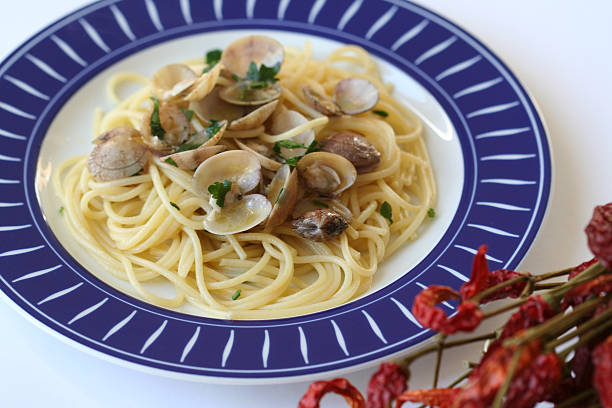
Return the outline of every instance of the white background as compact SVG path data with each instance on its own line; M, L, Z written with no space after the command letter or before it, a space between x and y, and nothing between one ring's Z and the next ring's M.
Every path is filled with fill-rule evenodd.
M514 71L536 100L547 123L553 151L554 185L548 213L537 239L521 265L521 269L535 273L549 271L581 262L589 257L583 230L594 205L612 201L612 59L610 50L612 3L604 0L585 2L569 0L511 0L501 1L479 0L464 1L448 0L431 0L418 2L463 27L490 47ZM4 407L166 407L170 404L183 407L295 407L308 384L302 383L274 386L220 386L163 378L120 366L80 351L37 328L8 304L0 302L0 405ZM0 59L41 28L87 2L80 0L2 0L0 19ZM449 355L442 379L449 380L462 371L461 360L477 359L478 347L465 347ZM412 387L427 386L431 377L431 361L426 360L413 369ZM374 368L346 376L363 390ZM325 398L324 407L346 406L340 398L331 396Z

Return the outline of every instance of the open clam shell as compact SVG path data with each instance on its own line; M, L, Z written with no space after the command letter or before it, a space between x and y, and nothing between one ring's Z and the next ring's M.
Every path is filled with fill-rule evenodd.
M270 124L270 130L272 134L280 134L292 129L309 121L297 111L291 110L283 110L273 117ZM311 129L304 131L290 139L305 146L309 146L315 138L315 132ZM281 148L281 155L285 158L304 155L306 153L306 149L302 148L291 149Z
M345 158L337 154L325 152L314 152L303 157L298 163L297 167L302 184L309 190L324 196L336 196L351 186L355 182L357 175L357 171L351 162Z
M314 89L307 85L303 85L302 90L305 98L311 106L321 113L327 116L338 116L342 115L342 111L340 107L336 102L331 99L324 96L314 90Z
M269 158L253 149L238 139L234 139L234 141L240 149L247 151L251 153L256 156L260 163L262 167L268 170L275 171L279 170L283 165L283 164Z
M271 37L259 35L251 35L239 39L231 43L222 53L221 61L227 70L241 78L245 77L251 63L254 61L258 68L263 64L270 67L283 62L284 58L284 49L281 43Z
M377 88L370 81L360 78L353 77L345 79L339 82L334 89L333 97L336 103L341 109L345 113L350 115L365 112L373 108L377 103L379 99L379 93Z
M168 100L176 97L191 87L198 76L191 68L183 64L171 64L163 67L156 71L152 78L151 88L153 95L162 100Z
M267 195L268 199L274 205L266 224L266 228L272 228L283 223L292 212L298 198L299 186L297 171L293 170L287 165L283 165L276 173L269 186Z
M202 162L218 153L225 151L228 147L221 145L216 145L212 146L201 146L195 149L172 154L161 158L162 162L169 159L173 160L179 168L187 170L195 170Z
M101 182L114 180L135 175L145 168L149 158L149 154L146 148L140 143L136 141L133 137L140 134L135 129L127 127L119 127L103 134L98 140L102 141L96 145L88 157L87 164L89 172L96 180Z
M241 193L246 193L256 188L261 178L261 166L255 155L249 152L241 150L232 150L217 154L207 159L201 163L194 174L193 181L193 188L195 193L204 196L209 196L208 187L216 182L222 182L227 180L238 185Z
M238 119L232 121L229 126L229 130L247 130L259 127L269 118L276 108L278 104L278 100L275 100L257 108L246 115Z
M264 221L270 213L272 205L265 196L258 194L251 194L244 197L233 205L218 211L211 212L203 221L204 228L209 232L214 234L223 235L233 234L251 229Z
M264 88L246 89L243 84L240 82L226 87L221 90L219 94L220 98L229 103L236 105L243 105L247 106L252 105L262 105L278 99L281 94L281 87L277 84L272 84Z

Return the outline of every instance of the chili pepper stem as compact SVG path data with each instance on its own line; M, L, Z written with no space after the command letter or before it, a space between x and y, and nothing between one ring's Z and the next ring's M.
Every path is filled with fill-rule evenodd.
M523 351L523 347L520 347L514 354L511 361L507 371L506 378L503 384L498 391L496 395L493 403L492 408L501 408L503 403L503 399L509 388L512 378L513 378L519 362L520 357Z
M596 396L596 391L592 388L580 393L566 400L559 404L555 405L555 408L570 408L576 406L577 403L584 402L591 398Z
M599 329L600 324L603 322L610 321L612 324L612 309L609 309L597 316L591 319L587 322L579 326L576 330L566 334L550 342L545 346L546 350L550 351L554 351L556 347L569 341L596 327Z
M490 317L506 312L506 311L514 309L527 301L527 299L522 299L508 304L507 305L497 309L484 313L483 320Z
M460 383L464 380L469 377L473 370L470 369L455 380L450 384L449 384L447 388L452 388Z
M538 282L560 276L568 275L575 267L569 267L563 269L543 274L536 275L531 278L536 282Z
M553 289L563 285L566 282L553 282L549 283L545 283L535 284L534 288L537 292L537 290L542 290Z
M472 337L444 343L444 349L460 346L480 341L496 338L496 332L489 333ZM438 344L436 344L417 351L415 353L408 355L401 360L399 364L407 369L412 362L421 357L430 353L437 351L438 347Z
M508 280L493 286L479 293L470 299L471 300L476 303L478 303L483 299L488 296L496 292L501 289L519 282L531 279L528 275L522 275L524 276L519 276Z
M567 292L576 287L602 274L606 271L606 268L598 262L596 262L572 279L560 286L547 292L542 295L551 306L558 305Z
M444 349L444 344L447 336L443 334L439 336L438 343L436 362L434 373L433 381L433 385L432 388L437 388L438 381L442 356Z
M579 341L571 345L571 346L559 353L559 357L563 362L570 353L578 348L583 345L587 344L594 338L600 334L604 331L612 327L612 320L609 320L602 324L598 327L593 329L589 332L582 336Z

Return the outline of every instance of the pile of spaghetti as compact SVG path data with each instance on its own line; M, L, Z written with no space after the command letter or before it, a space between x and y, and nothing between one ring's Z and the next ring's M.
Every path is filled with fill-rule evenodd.
M96 114L92 153L70 159L59 166L52 179L64 206L63 215L74 239L108 272L131 283L135 293L154 305L175 309L189 302L204 316L228 319L265 319L300 315L339 306L367 291L380 262L417 235L423 221L432 215L437 193L420 121L391 96L392 86L384 84L375 63L366 51L354 46L341 47L322 61L312 60L310 45L303 50L287 48L267 36L250 36L236 40L225 49L207 52L205 60L168 65L158 70L151 80L135 74L120 73L109 80L108 93L117 106L109 112ZM147 283L168 281L174 289L174 297L158 296ZM143 83L142 89L122 100L117 90L127 82Z

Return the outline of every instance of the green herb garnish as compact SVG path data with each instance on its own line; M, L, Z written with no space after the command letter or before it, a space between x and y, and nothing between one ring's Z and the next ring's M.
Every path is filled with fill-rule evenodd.
M435 210L433 208L429 208L427 212L428 217L430 218L434 218L436 214Z
M278 63L273 66L269 67L264 64L260 65L258 70L257 65L254 61L250 62L245 78L241 78L236 75L232 75L232 78L236 81L240 83L242 90L239 98L243 99L247 90L252 89L259 89L268 87L271 84L279 80L276 76L280 70L280 63Z
M153 111L150 118L150 127L152 136L157 136L162 141L166 132L163 128L161 124L159 112L159 100L154 97L149 98L153 101L154 105Z
M285 160L285 164L290 165L288 166L296 167L298 162L303 156L295 156Z
M307 147L303 144L295 142L292 140L283 140L274 143L273 149L277 155L284 159L285 164L292 166L297 166L297 162L307 154L311 153L317 150L318 142L315 140ZM291 149L301 148L305 148L306 150L305 154L300 156L296 156L285 159L281 156L280 151L281 147Z
M131 177L140 175L144 170L143 168L139 168L141 169L139 170L135 173L131 175Z
M208 72L220 61L222 54L222 50L218 49L217 49L212 50L207 52L205 57L205 61L207 65L203 70L202 73L204 73Z
M186 143L184 144L179 146L176 152L178 153L181 152L191 150L193 150L201 146L201 144L197 143Z
M173 202L169 202L171 206L172 206L178 210L180 211L180 209L178 205Z
M190 123L191 119L192 120L194 113L194 111L193 110L185 109L185 108L181 106L180 108L183 113L184 113Z
M284 191L284 186L280 191L275 201L275 204L278 203Z
M63 215L64 210L65 210L64 206L61 206L59 209L59 214L62 215Z
M329 205L321 201L315 199L311 201L315 204L315 205L326 208L329 208Z
M236 290L232 296L232 300L236 300L240 297L241 293L241 289L237 289L239 290Z
M387 201L383 202L380 208L380 214L385 218L389 220L390 224L393 224L392 213L392 208L391 206Z
M209 192L216 201L216 203L219 207L223 208L226 194L231 190L232 182L228 180L224 180L223 183L219 182L216 182L207 187Z
M387 117L389 115L386 111L382 110L373 110L372 112L382 117Z
M207 127L206 127L205 131L208 139L210 139L215 135L216 135L223 125L219 121L212 119L210 120L211 124Z
M304 144L295 142L295 141L288 139L286 140L282 140L274 143L273 148L274 152L280 155L281 151L281 147L289 149L303 148L307 148Z
M171 158L169 156L168 158L164 160L167 163L176 167L178 167L177 163Z

